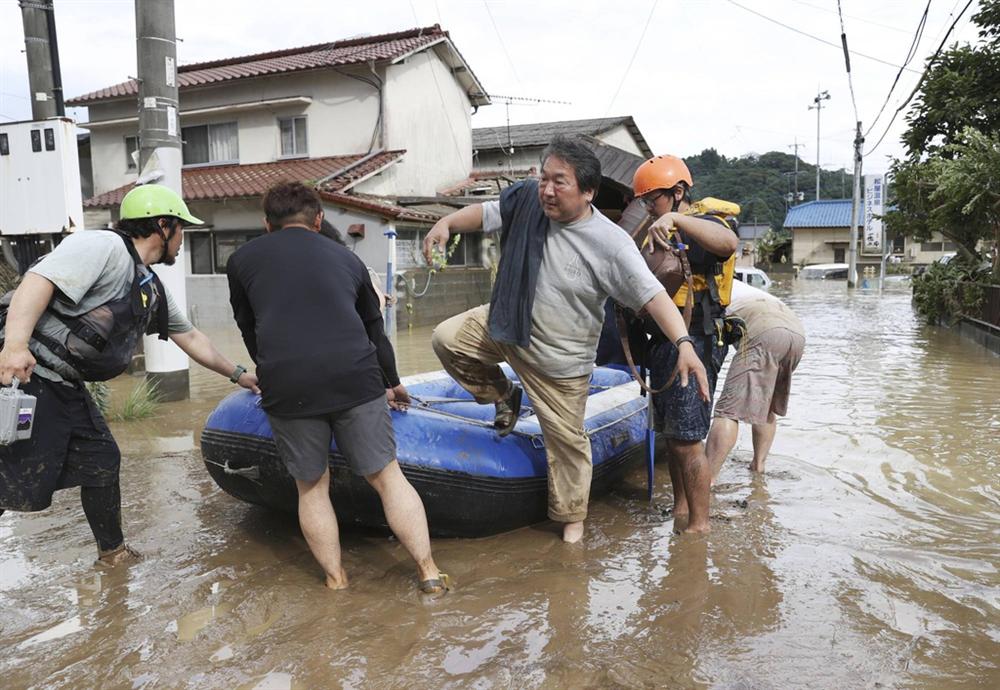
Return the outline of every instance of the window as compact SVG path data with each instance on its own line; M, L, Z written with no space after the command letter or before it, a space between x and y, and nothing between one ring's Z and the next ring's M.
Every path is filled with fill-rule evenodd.
M279 119L280 145L280 156L285 157L307 155L306 116Z
M55 151L55 143L54 128L45 128L44 132L45 150L50 151Z
M893 238L892 249L892 253L896 254L900 254L904 253L905 249L905 236L900 235Z
M846 249L844 248L834 248L834 259L833 263L844 263L845 259Z
M7 133L0 133L0 155L6 156L10 154L9 147L9 141Z
M137 170L137 160L138 156L133 157L133 153L138 151L138 136L125 136L126 170L128 171Z
M34 129L30 132L32 152L40 152L42 149L41 138L41 134L40 130Z
M406 229L398 229L397 234L397 260L399 269L422 268L427 266L422 254L422 241L428 230ZM477 232L461 234L461 239L453 249L451 243L455 236L449 241L449 254L447 266L482 266L481 253L484 234Z
M957 243L951 242L946 241L942 243L942 251L948 252L949 251L957 251L958 247Z
M235 163L239 161L238 144L238 130L236 121L228 123L204 125L182 128L182 156L184 165L198 165L224 163Z
M185 237L191 257L191 273L198 275L225 274L227 261L233 253L241 246L254 238L263 234L263 230L236 230L230 231L189 232Z
M943 246L943 242L936 242L933 241L929 242L922 242L920 246L920 252L938 252L942 251Z
M189 250L191 255L191 270L193 274L213 274L212 247L212 234L204 232L189 233L185 240L189 246Z

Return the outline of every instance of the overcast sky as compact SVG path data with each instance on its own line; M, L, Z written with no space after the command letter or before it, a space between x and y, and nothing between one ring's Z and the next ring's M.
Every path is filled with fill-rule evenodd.
M175 0L179 64L393 31L439 23L445 29L489 93L570 102L561 104L510 105L509 114L512 124L632 114L654 151L687 156L712 146L726 156L790 150L797 139L803 160L816 161L816 111L808 109L820 89L829 91L821 122L820 161L824 168L849 167L855 118L840 42L836 0L674 0L565 1L561 0L377 0L365 3L318 0ZM64 89L67 99L136 75L134 0L55 0L56 18ZM908 51L926 0L842 0L858 113L866 131L873 122ZM0 12L0 121L31 119L22 24L17 0L2 0ZM904 71L884 113L868 137L867 151L883 133L892 113L916 85L926 57L933 54L965 0L932 0L925 31L909 70ZM901 114L878 149L865 159L865 172L884 172L888 155L900 155ZM500 98L473 116L473 127L503 125L508 111ZM948 41L975 42L976 30L969 20L979 5L973 2ZM86 109L71 109L69 114L85 122ZM743 8L757 12L792 28L782 27ZM794 30L834 43L833 48Z

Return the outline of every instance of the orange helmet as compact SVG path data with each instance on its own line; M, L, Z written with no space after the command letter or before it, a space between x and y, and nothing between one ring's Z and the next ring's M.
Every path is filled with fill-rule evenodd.
M654 156L640 165L636 171L633 180L633 189L636 196L642 196L655 189L671 189L680 182L686 182L689 187L693 186L693 181L687 166L680 158L670 155Z

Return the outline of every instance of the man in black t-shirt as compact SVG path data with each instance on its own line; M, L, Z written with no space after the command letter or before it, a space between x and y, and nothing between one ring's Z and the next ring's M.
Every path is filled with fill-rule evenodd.
M410 400L397 374L393 349L384 332L379 302L362 261L351 251L319 235L323 214L317 193L301 183L282 183L271 188L263 197L267 234L244 245L232 255L227 266L233 312L249 353L256 364L262 399L279 453L297 485L299 523L312 552L325 571L327 587L343 589L349 582L342 566L337 521L329 496L329 454L332 437L354 473L364 477L380 496L389 526L416 562L421 590L432 593L447 589L447 577L440 574L432 558L425 510L417 493L405 478L395 458L395 439L387 404L386 390L392 390L395 405L404 408Z

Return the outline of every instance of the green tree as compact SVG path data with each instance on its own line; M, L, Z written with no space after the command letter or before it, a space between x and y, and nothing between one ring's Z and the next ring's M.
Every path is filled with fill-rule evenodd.
M944 52L929 66L918 97L907 118L908 128L901 139L907 150L906 158L894 160L891 166L892 183L889 188L897 207L885 215L889 235L908 235L926 241L935 230L956 243L965 263L978 263L981 244L993 249L993 271L995 278L1000 278L997 254L1000 249L1000 195L1000 147L997 136L1000 131L1000 0L982 0L980 11L972 19L979 28L980 41L975 45L955 46Z

